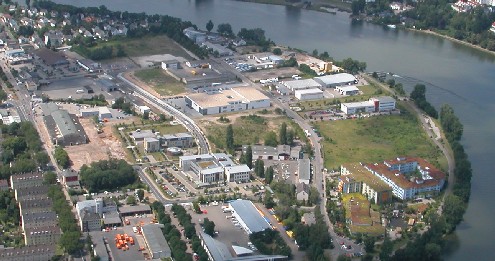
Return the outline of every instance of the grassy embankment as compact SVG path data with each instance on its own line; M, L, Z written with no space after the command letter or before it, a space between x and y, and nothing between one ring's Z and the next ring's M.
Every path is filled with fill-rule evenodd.
M152 69L147 69L136 71L134 74L136 78L148 85L161 95L167 96L171 96L186 92L184 84L178 81L174 78L169 75L159 68L154 68Z
M418 156L426 159L442 169L446 169L446 162L440 152L427 136L417 119L412 113L401 106L404 114L398 115L387 115L368 118L348 120L334 121L316 122L315 126L320 132L324 138L322 141L325 167L332 169L337 169L342 163L355 162L364 162L371 163L393 158L399 156Z

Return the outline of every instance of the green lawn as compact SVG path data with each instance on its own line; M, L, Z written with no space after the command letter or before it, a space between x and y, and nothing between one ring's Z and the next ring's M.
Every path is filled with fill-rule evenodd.
M418 156L429 160L432 164L439 165L438 160L441 156L439 151L429 139L414 116L406 112L404 115L395 115L379 116L361 119L333 121L316 122L315 126L320 132L324 138L322 142L324 155L325 167L332 169L337 169L342 163L359 162L364 162L371 163L393 158L399 156Z
M138 79L147 84L160 94L166 96L171 96L186 92L185 91L184 84L178 81L166 73L162 69L156 68L151 69L146 69L134 72L134 74Z

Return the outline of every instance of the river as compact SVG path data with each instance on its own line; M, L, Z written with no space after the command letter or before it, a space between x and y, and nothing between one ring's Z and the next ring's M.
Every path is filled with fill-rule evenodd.
M438 108L445 103L451 104L465 127L463 143L472 163L473 169L472 194L465 220L458 228L456 233L460 244L446 259L453 260L471 260L474 256L478 260L492 260L491 253L495 236L495 226L491 224L495 215L492 199L493 186L495 182L494 167L495 151L492 147L495 143L495 99L495 57L481 51L437 37L416 32L389 30L383 27L364 23L352 23L347 13L328 14L279 6L222 0L95 0L55 0L55 2L79 6L98 6L103 4L111 10L135 12L145 12L149 14L165 14L189 20L203 29L210 18L215 24L230 23L236 32L242 27L251 28L260 27L266 31L266 35L277 43L310 51L314 50L327 51L336 59L351 57L368 63L368 70L394 72L408 89L420 79L427 85L427 99Z

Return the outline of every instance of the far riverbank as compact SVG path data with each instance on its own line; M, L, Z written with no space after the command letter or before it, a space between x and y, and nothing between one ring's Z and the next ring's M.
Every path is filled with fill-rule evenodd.
M350 4L336 0L324 1L326 0L320 0L312 1L310 6L302 2L290 3L285 0L233 0L235 1L255 3L261 4L278 5L296 8L300 9L311 10L324 13L328 13L335 14L337 11L351 13Z
M421 30L410 28L404 28L404 29L415 32L432 35L446 39L451 41L457 43L476 49L490 54L495 56L495 51L492 51L470 43L465 41L459 40L455 38L430 30Z

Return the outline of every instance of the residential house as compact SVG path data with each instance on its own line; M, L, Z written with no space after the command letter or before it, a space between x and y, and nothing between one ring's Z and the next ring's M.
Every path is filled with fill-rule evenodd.
M50 30L44 34L44 43L46 46L55 47L55 48L58 47L62 46L63 42L63 34L61 31L57 30Z
M21 188L25 188L39 186L43 185L44 179L44 177L42 173L38 172L32 172L28 173L16 174L10 176L10 180L11 188L14 190Z
M296 199L299 201L308 201L309 197L309 192L310 188L309 185L308 185L304 183L298 183L298 184L296 187Z
M55 212L51 211L46 211L48 212L30 213L32 214L26 213L21 216L22 220L22 227L25 232L27 230L25 229L47 226L56 226L58 223L57 215Z
M29 261L33 260L42 261L47 261L52 260L52 258L55 254L56 244L52 244L50 245L46 245L26 246L19 248L0 248L0 260L5 261Z

